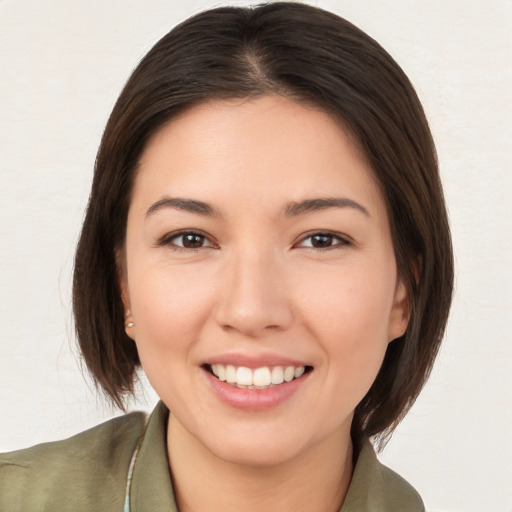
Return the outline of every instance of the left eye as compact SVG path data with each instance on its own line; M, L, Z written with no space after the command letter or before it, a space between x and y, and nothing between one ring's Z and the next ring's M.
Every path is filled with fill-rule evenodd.
M306 237L297 245L300 247L309 247L319 249L326 249L334 247L339 246L347 245L349 242L339 236L332 233L316 233Z

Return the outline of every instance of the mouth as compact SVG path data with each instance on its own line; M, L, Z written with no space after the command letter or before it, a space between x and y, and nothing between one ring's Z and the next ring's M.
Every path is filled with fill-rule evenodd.
M266 390L290 382L299 378L313 370L312 366L265 366L257 368L250 368L242 366L227 365L221 364L206 364L202 367L220 381L241 389Z

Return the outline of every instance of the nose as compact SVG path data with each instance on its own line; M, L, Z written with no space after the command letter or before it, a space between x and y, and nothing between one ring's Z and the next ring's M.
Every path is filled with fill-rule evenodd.
M284 330L289 327L293 319L292 307L283 267L270 255L254 254L234 256L224 269L222 290L218 293L220 298L215 313L217 323L225 330L236 331L246 336L255 338L261 337L270 332Z

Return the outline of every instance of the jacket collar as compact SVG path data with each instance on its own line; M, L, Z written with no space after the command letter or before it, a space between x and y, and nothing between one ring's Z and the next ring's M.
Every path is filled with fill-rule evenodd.
M166 439L166 431L169 412L165 405L160 401L151 415L136 454L130 487L130 512L179 512L173 494L172 482L167 456ZM343 505L339 512L399 512L403 511L414 512L425 511L421 499L414 489L398 475L379 462L371 444L368 440L363 444L356 463L351 483Z
M139 446L134 465L130 488L130 512L178 512L173 493L171 478L167 457L166 438L166 429L169 412L165 405L160 401L151 415Z

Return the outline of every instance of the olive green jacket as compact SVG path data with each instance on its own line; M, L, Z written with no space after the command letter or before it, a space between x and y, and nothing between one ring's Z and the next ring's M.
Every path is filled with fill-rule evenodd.
M167 460L165 435L168 411L164 404L160 402L147 422L144 413L133 413L109 421L66 440L38 445L28 449L0 455L0 512L173 512L177 512ZM347 496L340 512L424 512L424 506L418 494L408 483L395 473L379 463L369 442L363 448L359 456Z

